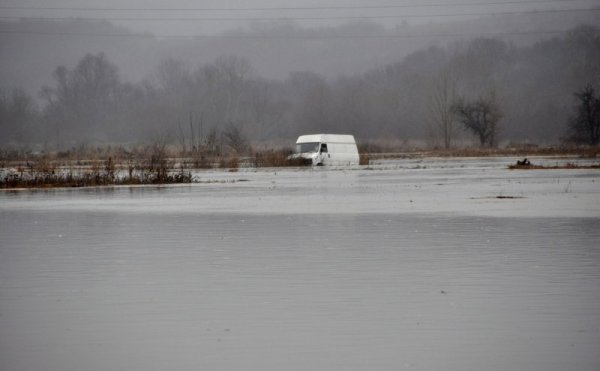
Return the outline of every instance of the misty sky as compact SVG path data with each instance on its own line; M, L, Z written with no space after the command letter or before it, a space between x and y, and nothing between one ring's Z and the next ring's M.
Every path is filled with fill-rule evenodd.
M0 0L0 36L4 44L0 46L0 80L3 86L23 88L35 96L42 85L52 84L52 73L58 65L74 66L85 53L105 52L111 61L117 65L125 80L137 82L151 75L161 60L170 57L183 60L190 68L209 62L224 54L236 54L249 59L259 74L266 77L284 79L292 71L310 70L327 76L357 73L396 62L409 53L432 44L443 45L448 41L444 36L457 36L467 39L484 35L506 36L507 41L531 43L541 37L550 37L581 23L599 25L600 0L287 0ZM266 37L276 39L261 46L243 40L203 40L205 44L184 44L193 39L188 36L211 36L230 30L241 30L237 35L259 35L264 31ZM304 34L302 28L326 28L316 33L322 43L302 44L278 40L287 37L286 28L274 28L270 26L291 23L302 29L288 33L294 37ZM149 43L143 38L109 37L130 31L159 36L158 44ZM128 29L120 30L93 21L68 25L73 18L103 20ZM385 26L388 30L382 30L370 23L356 27L337 27L357 20L376 22ZM497 17L496 21L460 22L467 19L509 14L521 14L514 17ZM386 37L395 32L408 32L410 37L393 39ZM57 22L18 22L39 18ZM509 39L510 32L525 32ZM165 43L160 36L175 36ZM334 39L340 35L344 43ZM258 28L248 29L258 24Z
M399 1L389 0L231 0L45 0L0 0L0 13L4 20L10 17L33 17L56 18L81 17L86 18L105 18L116 24L127 26L136 32L148 32L158 35L205 35L246 26L258 17L264 23L276 22L280 18L295 18L294 23L308 27L323 27L337 25L348 21L355 17L368 17L389 27L404 24L415 24L431 22L440 23L468 18L467 14L476 14L470 17L493 13L569 10L600 7L600 1L596 0L433 0L426 1L408 0ZM139 18L152 18L141 22ZM311 7L319 9L297 9ZM336 9L323 9L331 6ZM387 6L391 8L375 8Z

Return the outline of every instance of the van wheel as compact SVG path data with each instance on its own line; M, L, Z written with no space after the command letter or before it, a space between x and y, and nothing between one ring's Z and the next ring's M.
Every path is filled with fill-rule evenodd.
M315 166L323 166L323 165L322 161L321 163L319 163Z

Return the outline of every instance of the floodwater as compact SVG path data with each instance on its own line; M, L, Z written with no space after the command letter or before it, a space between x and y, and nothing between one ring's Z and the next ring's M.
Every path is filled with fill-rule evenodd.
M198 184L166 187L126 187L0 192L0 369L9 370L447 370L600 370L600 172L593 170L506 171L513 158L381 161L367 169L275 169L197 172Z

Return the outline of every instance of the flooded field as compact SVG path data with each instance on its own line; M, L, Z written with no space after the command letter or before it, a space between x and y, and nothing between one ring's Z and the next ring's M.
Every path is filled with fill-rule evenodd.
M600 362L600 170L506 170L513 158L390 160L355 169L249 169L236 172L208 171L194 173L199 184L163 187L122 187L0 192L0 369L5 370L538 370L599 370ZM534 162L553 164L564 160L545 158Z

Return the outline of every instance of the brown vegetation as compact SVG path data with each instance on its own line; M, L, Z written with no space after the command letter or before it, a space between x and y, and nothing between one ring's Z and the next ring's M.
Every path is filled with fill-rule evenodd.
M223 169L234 172L241 167L273 167L306 166L305 159L288 159L291 150L287 149L257 151L242 158L234 150L226 154L203 152L185 153L162 142L158 141L151 145L128 148L107 146L94 148L82 146L63 151L50 153L36 153L24 151L0 151L0 188L65 187L148 184L190 183L195 181L190 172L194 169ZM599 147L540 147L529 145L515 145L504 148L466 148L450 150L411 150L397 151L392 147L369 143L365 146L361 146L360 165L368 165L373 159L393 158L451 157L523 156L578 156L584 158L596 158L600 151ZM584 165L567 163L563 165L545 166L531 164L511 165L509 169L600 169L600 164Z
M416 148L412 149L401 149L395 152L393 148L387 148L383 151L368 152L371 159L413 158L436 157L483 157L506 156L526 157L527 156L577 156L581 158L596 158L600 156L600 147L558 146L541 147L536 145L511 145L501 148L492 148L470 147L450 149L433 149L429 150Z
M600 168L600 164L585 164L587 165L577 164L572 162L568 162L564 164L559 165L559 164L552 166L536 165L526 158L522 160L517 160L515 165L509 165L508 169L523 169L527 170L544 169L593 169Z
M519 164L509 165L508 168L512 170L531 170L554 169L600 169L600 164L583 165L579 164L571 163L565 163L567 164L548 166L529 164Z
M174 162L169 159L166 146L154 145L127 150L121 147L87 148L83 146L62 152L37 154L29 152L25 153L16 153L8 152L2 153L0 167L5 170L0 178L0 188L75 187L136 184L153 184L188 183L192 181L191 174L182 167L176 168Z
M191 169L222 169L234 172L241 167L267 167L300 166L304 165L303 159L288 159L289 150L268 150L261 152L256 152L253 156L241 157L234 152L224 155L217 155L205 153L197 153L190 157L177 157L177 151L170 150L168 146L157 142L152 145L127 150L121 147L91 148L82 147L60 152L37 154L29 152L0 152L0 170L4 169L0 178L0 188L30 188L75 187L121 185L190 183L195 182L191 173Z
M26 163L26 167L20 166L9 171L0 178L0 188L38 188L61 187L79 187L117 185L150 184L189 183L193 180L190 172L185 172L182 167L178 170L171 166L169 162L165 161L158 163L154 157L149 164L139 163L134 164L130 163L126 166L116 164L111 157L104 161L89 161L87 165L78 165L67 167L59 166L56 161L50 160L45 156L36 161Z
M370 157L369 154L361 153L359 156L359 165L369 165L370 161Z

